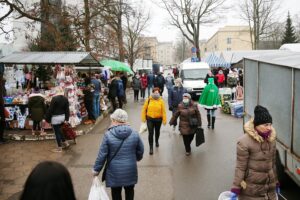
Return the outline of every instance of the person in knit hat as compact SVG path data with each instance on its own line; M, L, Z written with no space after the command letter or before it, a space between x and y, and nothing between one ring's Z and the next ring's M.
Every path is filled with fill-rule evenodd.
M128 115L126 111L121 109L116 109L110 116L112 122L110 126L104 136L93 168L93 175L98 176L100 172L103 168L106 162L106 171L102 177L105 178L106 187L111 187L112 199L115 200L122 199L121 193L123 186L125 190L125 199L134 199L134 187L137 182L138 178L137 167L137 161L140 161L143 157L144 150L144 146L142 141L137 131L133 130L128 123Z
M257 105L254 110L254 120L253 118L244 125L245 134L238 139L237 146L237 159L235 171L235 175L232 188L231 187L232 196L232 200L238 199L241 200L249 200L247 199L256 200L272 200L276 199L276 193L280 192L276 171L276 132L272 125L272 117L267 108Z

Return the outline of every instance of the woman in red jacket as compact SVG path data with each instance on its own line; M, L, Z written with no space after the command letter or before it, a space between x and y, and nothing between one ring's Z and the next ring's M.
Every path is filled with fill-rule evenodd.
M141 77L141 98L143 98L144 100L145 96L145 91L148 85L147 77L144 72Z
M220 88L224 87L225 78L224 74L222 70L219 70L218 74L216 76L218 84L219 89Z

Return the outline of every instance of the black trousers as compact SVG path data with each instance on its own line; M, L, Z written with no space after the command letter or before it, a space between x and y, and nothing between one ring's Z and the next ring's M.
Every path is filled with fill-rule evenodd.
M155 142L158 143L159 138L160 134L160 130L162 123L162 119L147 119L147 123L148 133L149 131L148 139L150 147L153 147L153 142L154 130L155 132Z
M117 108L117 105L116 98L111 98L111 102L113 107L114 112ZM117 97L119 105L119 109L120 107L122 110L123 103L123 99L122 98L124 97Z
M189 152L190 154L191 150L191 143L193 140L195 134L192 134L188 135L181 135L183 136L183 140L185 147L186 152Z
M87 100L89 101L84 101L86 109L88 113L88 119L93 120L95 120L95 118L93 110L93 100Z
M145 98L145 92L146 88L143 89L142 87L141 92L141 98Z
M41 130L41 126L40 122L42 121L33 121L33 130L37 130L40 131Z
M113 187L111 188L112 200L122 200L122 194L121 196L122 188L123 187ZM126 186L124 187L125 191L125 199L128 200L133 200L134 198L134 185L130 186Z
M6 124L5 121L1 120L0 121L0 142L3 141L3 137Z
M134 90L134 100L138 100L139 90Z
M159 87L160 89L160 95L162 96L164 89L164 87Z

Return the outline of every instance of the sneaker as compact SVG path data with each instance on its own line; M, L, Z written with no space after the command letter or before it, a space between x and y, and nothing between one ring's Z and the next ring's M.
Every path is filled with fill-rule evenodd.
M188 156L192 153L189 152L186 152L185 155Z
M63 145L62 148L64 149L68 148L70 145L67 141L66 141L61 144Z

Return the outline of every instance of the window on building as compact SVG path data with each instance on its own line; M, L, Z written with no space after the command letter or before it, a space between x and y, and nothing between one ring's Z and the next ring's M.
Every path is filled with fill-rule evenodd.
M217 45L214 46L216 51L217 48Z
M227 39L227 44L231 44L231 38L229 36Z
M228 46L227 51L231 51L231 48L229 47Z

